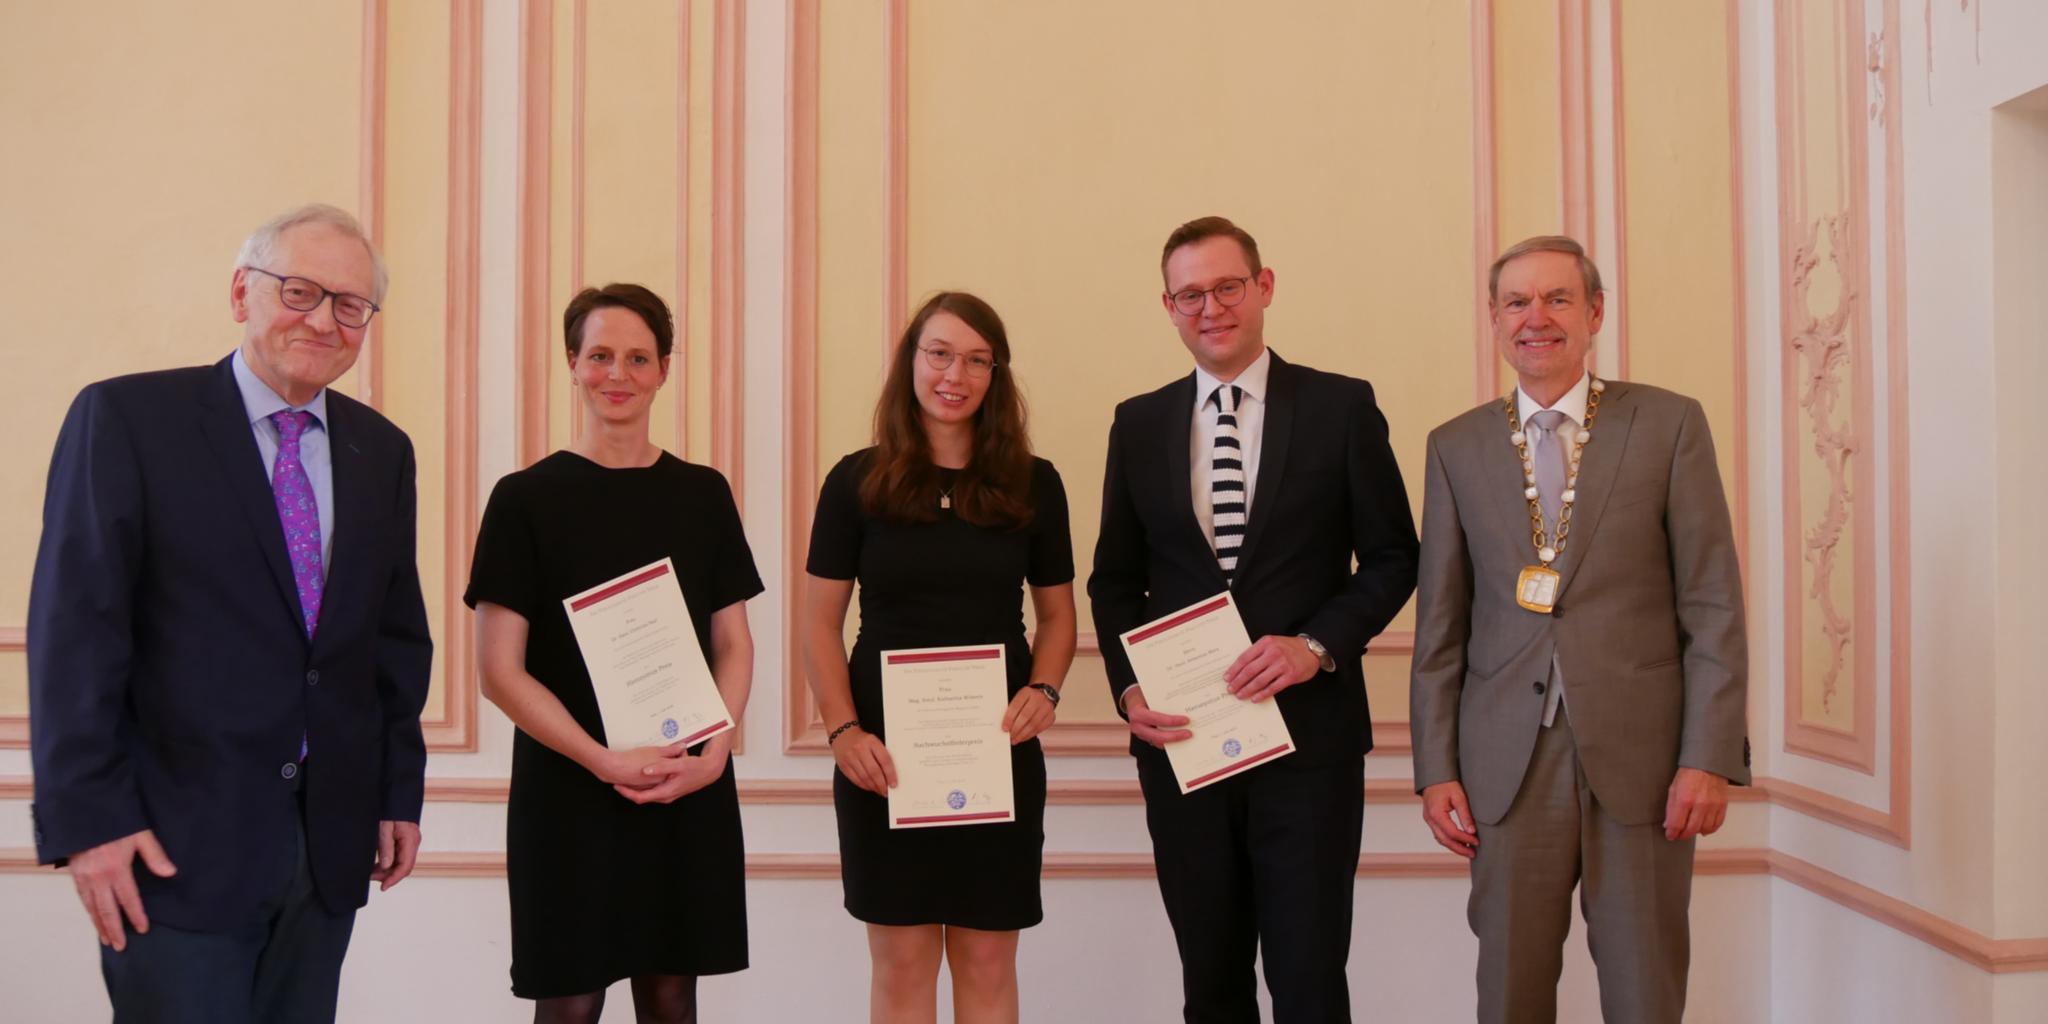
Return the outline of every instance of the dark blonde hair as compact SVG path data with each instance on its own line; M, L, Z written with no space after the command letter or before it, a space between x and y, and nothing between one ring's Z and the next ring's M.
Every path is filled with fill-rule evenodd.
M1600 272L1578 241L1567 236L1545 235L1527 238L1511 246L1494 261L1489 270L1489 306L1498 302L1498 281L1502 268L1511 261L1522 256L1540 252L1562 253L1574 257L1578 263L1588 302L1603 293Z

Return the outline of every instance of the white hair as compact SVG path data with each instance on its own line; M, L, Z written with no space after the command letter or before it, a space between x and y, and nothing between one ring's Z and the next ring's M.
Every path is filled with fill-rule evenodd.
M236 269L247 267L267 270L275 257L278 244L286 232L295 227L307 224L324 224L335 228L362 243L371 257L374 273L374 293L370 299L381 304L388 284L388 274L381 254L367 236L354 216L336 206L312 202L277 216L256 229L244 242L236 258Z

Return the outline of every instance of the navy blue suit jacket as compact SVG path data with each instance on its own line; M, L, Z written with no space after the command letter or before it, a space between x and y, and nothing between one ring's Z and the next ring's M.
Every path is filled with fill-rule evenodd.
M227 359L215 365L126 376L91 384L73 401L54 450L29 609L27 642L37 850L45 864L140 830L151 828L179 870L166 880L135 864L151 921L194 930L222 930L256 920L259 901L279 893L295 869L296 783L302 783L311 869L323 904L340 913L365 903L380 820L419 820L426 755L419 719L429 684L431 645L415 562L415 465L409 438L374 410L330 390L328 400L335 534L316 636L308 640L268 477ZM302 779L295 779L302 735L311 749Z
M1414 592L1419 548L1403 481L1388 440L1388 428L1366 381L1288 363L1272 354L1259 467L1235 578L1228 584L1196 517L1190 487L1190 433L1196 398L1193 374L1117 406L1109 438L1101 524L1088 591L1113 696L1137 681L1117 637L1135 626L1230 589L1251 637L1309 635L1324 644L1337 669L1291 687L1275 697L1302 760L1360 756L1372 746L1361 656ZM1132 753L1165 762L1163 752L1132 738Z

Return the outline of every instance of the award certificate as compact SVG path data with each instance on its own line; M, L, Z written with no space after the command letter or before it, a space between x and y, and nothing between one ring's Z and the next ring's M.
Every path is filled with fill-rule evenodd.
M1293 752L1295 748L1280 710L1272 699L1254 702L1239 699L1228 691L1223 672L1252 644L1230 593L1225 592L1122 634L1120 639L1151 709L1188 717L1192 737L1164 746L1182 793L1201 788Z
M881 651L886 745L896 770L897 784L887 795L891 829L968 825L1015 821L1015 807L1009 736L1000 726L1008 704L1005 648L1001 645Z
M616 749L698 742L734 728L734 721L716 687L670 559L664 559L565 599L563 603L593 686L603 722L607 746Z

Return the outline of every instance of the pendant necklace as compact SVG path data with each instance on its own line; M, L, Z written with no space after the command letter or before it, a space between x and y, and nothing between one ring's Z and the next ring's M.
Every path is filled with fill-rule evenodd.
M1576 431L1568 457L1567 475L1559 499L1559 510L1553 540L1547 531L1528 437L1520 421L1516 394L1510 393L1503 401L1510 428L1509 440L1517 448L1524 474L1524 495L1529 505L1532 528L1532 540L1538 564L1522 568L1515 588L1516 602L1525 609L1548 616L1553 611L1562 577L1551 565L1563 552L1568 536L1584 447L1588 443L1605 384L1595 377L1590 383L1585 425Z

